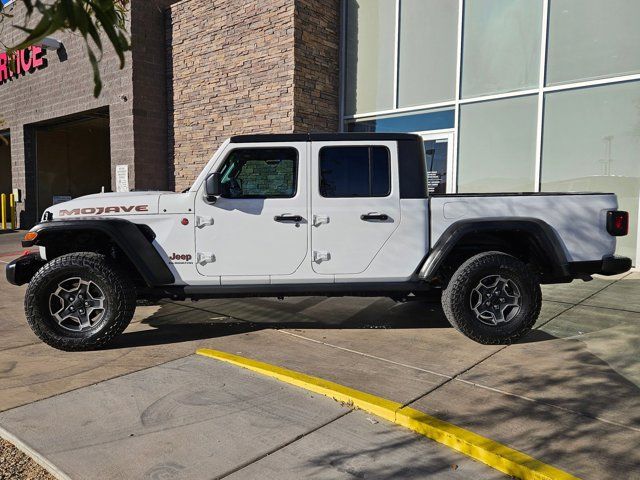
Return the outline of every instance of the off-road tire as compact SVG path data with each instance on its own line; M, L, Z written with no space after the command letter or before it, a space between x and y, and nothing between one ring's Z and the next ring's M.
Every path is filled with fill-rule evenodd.
M32 330L42 341L59 350L72 351L94 350L105 346L125 330L132 318L136 307L136 294L135 285L127 277L120 268L103 255L90 252L76 252L58 257L44 265L34 276L28 286L25 298L25 311L28 323ZM73 332L62 328L51 314L49 299L59 282L70 277L78 277L93 282L101 288L105 298L105 307L101 320L88 330Z
M478 254L468 259L456 270L443 294L442 304L445 315L453 327L471 339L482 344L511 344L530 331L537 319L540 312L542 299L540 286L538 278L527 265L515 257L501 252L492 251ZM512 319L507 322L496 325L487 325L478 319L471 305L471 296L474 289L483 278L492 275L499 275L515 283L519 290L521 304L519 310Z

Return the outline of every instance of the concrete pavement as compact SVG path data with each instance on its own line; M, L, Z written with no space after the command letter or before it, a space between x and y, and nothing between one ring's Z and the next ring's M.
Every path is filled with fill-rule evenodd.
M1 413L0 424L45 457L71 478L119 479L124 478L170 478L193 479L230 477L235 478L425 478L431 475L441 479L468 478L483 479L504 478L499 473L440 445L326 398L229 365L194 356L184 358Z
M449 327L439 307L422 303L396 304L386 299L335 299L315 298L219 300L173 303L138 308L134 322L111 350L63 354L40 343L27 327L22 309L23 289L9 287L0 277L0 409L7 410L61 394L191 355L199 346L228 351L320 377L407 404L532 455L542 461L586 479L640 478L640 455L635 448L640 442L640 273L545 287L543 310L535 331L517 344L508 347L476 345ZM298 454L296 442L279 454L283 465ZM261 466L244 469L245 476L253 470L271 472L265 458Z

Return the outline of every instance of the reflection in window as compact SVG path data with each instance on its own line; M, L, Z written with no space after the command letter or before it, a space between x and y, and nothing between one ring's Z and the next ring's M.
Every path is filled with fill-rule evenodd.
M386 147L323 147L320 152L320 194L324 197L382 197L390 194L390 165L389 152Z
M232 150L221 170L222 197L227 198L290 198L295 196L296 190L297 164L297 150L293 148L244 148Z
M462 72L462 94L463 98L500 93L537 87L539 82L540 50L542 23L542 1L522 0L486 0L482 1L466 1L464 8L464 22Z
M427 181L429 193L438 194L446 193L447 169L448 142L444 140L426 140L424 144L427 166Z
M640 2L636 0L554 0L550 2L549 21L549 31L547 61L547 84L552 85L640 72L640 29L637 24L640 17Z
M473 192L530 192L534 190L537 114L537 95L528 96L461 105L460 114L460 136L458 168L458 191L462 193Z
M431 130L439 130L450 129L454 127L454 118L455 114L453 109L439 109L437 110L431 110L419 113L403 114L383 117L367 120L349 121L346 126L347 132L419 132Z
M629 212L632 219L638 218L638 199L640 184L640 81L550 93L545 96L542 168L542 190L547 191L589 191L612 192L617 193L620 208ZM636 229L631 228L628 236L618 238L618 253L634 258L636 251Z
M345 96L345 115L383 110L393 108L394 47L395 31L395 0L347 0Z
M399 108L453 100L455 95L458 9L458 2L450 0L401 0L400 6L399 70L398 75L398 98Z

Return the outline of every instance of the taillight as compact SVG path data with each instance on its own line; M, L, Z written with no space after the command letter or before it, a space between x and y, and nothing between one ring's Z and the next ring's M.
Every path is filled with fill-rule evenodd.
M624 236L628 234L629 224L629 217L628 212L624 211L607 211L607 217L606 228L610 235L615 236Z

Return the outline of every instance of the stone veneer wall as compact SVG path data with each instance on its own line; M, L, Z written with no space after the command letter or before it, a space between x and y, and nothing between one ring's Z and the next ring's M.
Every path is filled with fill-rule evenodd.
M170 178L176 191L189 187L202 168L224 139L232 135L250 133L274 133L320 131L338 131L339 0L223 0L184 0L169 7L167 16L168 96Z

